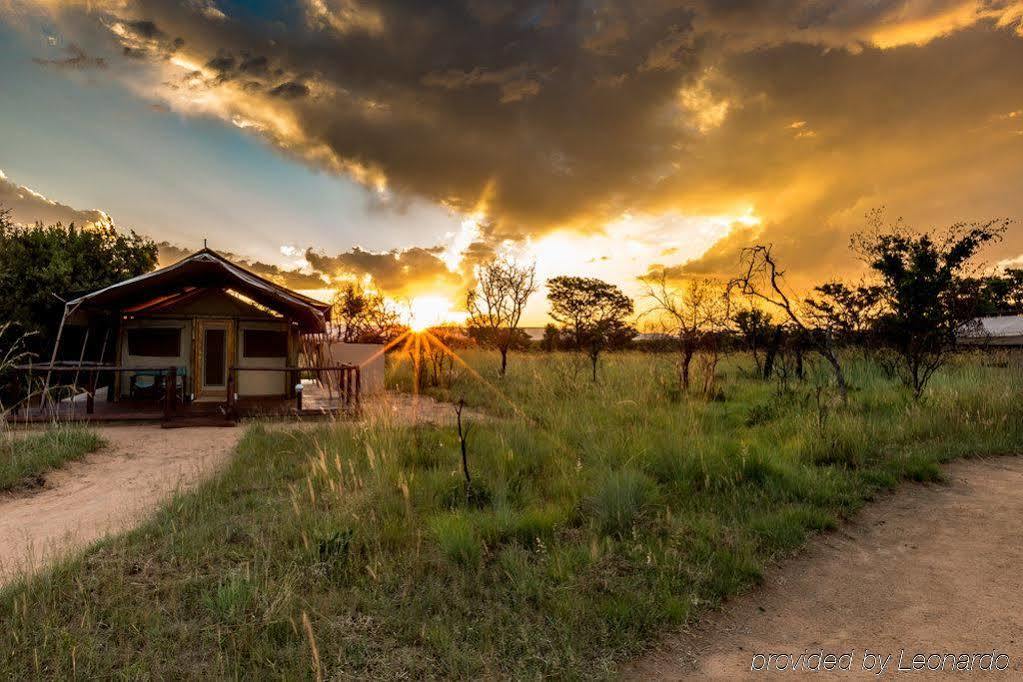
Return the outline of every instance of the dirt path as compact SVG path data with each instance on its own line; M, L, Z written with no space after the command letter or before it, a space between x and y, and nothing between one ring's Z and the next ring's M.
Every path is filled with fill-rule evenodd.
M101 451L46 475L46 487L37 491L0 494L0 584L22 570L33 571L55 557L88 544L106 535L129 529L154 510L176 490L187 488L210 476L226 462L244 430L244 424L237 428L208 427L163 429L158 425L130 425L102 427L97 430L108 444ZM365 401L365 418L405 423L454 424L454 407L425 396L416 397L399 393L387 393ZM466 410L466 417L485 418L477 412ZM289 421L277 425L283 428L293 428L297 424Z
M162 429L158 425L102 427L97 430L109 445L100 451L46 475L46 486L40 491L0 496L0 584L20 570L34 570L60 553L85 545L108 533L121 531L131 527L180 487L188 487L212 473L226 461L244 428L213 428Z
M768 572L763 586L725 605L721 611L710 615L694 631L671 638L660 649L625 670L625 679L757 679L789 677L792 673L752 671L754 653L853 652L850 672L816 674L816 678L877 679L877 674L863 670L864 650L893 655L885 677L908 675L913 679L946 678L950 673L896 671L901 650L906 650L903 665L908 666L914 654L1004 651L1012 662L1000 678L1023 679L1023 458L996 458L953 463L946 470L951 485L909 485L863 510L852 523L812 541L805 553Z

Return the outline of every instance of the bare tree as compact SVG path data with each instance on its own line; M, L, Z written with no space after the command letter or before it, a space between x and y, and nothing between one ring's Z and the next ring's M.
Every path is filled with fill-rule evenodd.
M834 335L836 330L830 325L816 326L804 319L805 313L791 296L785 292L784 281L784 272L779 270L770 245L757 245L743 250L741 256L743 267L743 273L731 282L731 286L738 287L741 292L778 310L808 339L813 347L831 366L842 400L847 400L848 390L844 373L838 357Z
M535 263L519 264L507 257L498 257L476 267L476 286L467 293L468 328L480 341L497 349L501 356L500 377L506 374L508 352L515 341L519 323L529 297L536 291L535 272Z
M654 306L644 314L655 315L661 328L675 338L679 359L679 387L684 392L688 392L690 387L690 366L695 353L706 345L711 336L725 328L729 317L729 300L727 287L708 279L699 280L691 279L677 287L672 285L662 270L652 276L643 278L647 298L651 300Z
M467 504L471 502L472 482L468 462L468 438L471 427L468 423L463 426L463 421L462 417L465 404L464 398L460 398L454 409L456 414L457 424L457 431L459 439L463 473L465 480L465 486L466 500Z

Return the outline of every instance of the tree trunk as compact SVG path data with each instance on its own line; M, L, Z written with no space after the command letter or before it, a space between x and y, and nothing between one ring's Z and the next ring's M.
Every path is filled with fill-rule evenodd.
M848 390L843 371L835 353L829 344L822 349L822 353L832 367L843 403L847 402Z
M694 353L692 349L687 348L682 351L682 355L680 363L680 372L681 390L686 393L688 393L690 386L690 369L691 363Z
M773 367L777 352L781 344L782 330L779 326L775 332L767 348L765 358L762 375L765 380L769 379L773 371Z

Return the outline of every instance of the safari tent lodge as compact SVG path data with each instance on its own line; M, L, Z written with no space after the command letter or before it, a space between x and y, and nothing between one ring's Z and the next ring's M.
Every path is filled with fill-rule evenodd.
M330 305L288 289L238 266L207 247L172 265L68 300L49 363L24 367L33 377L43 400L21 415L24 419L62 417L93 419L150 418L174 419L207 415L230 419L242 414L329 412L350 409L359 403L360 367L329 360ZM66 389L63 400L49 399L55 385ZM60 348L71 337L81 340L80 348ZM78 359L65 359L73 352Z

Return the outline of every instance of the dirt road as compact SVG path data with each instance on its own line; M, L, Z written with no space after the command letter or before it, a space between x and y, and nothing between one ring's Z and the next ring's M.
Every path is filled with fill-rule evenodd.
M34 570L58 554L85 545L109 533L130 528L180 487L187 487L207 476L225 463L244 428L212 428L162 429L157 425L106 426L97 430L109 445L99 452L47 474L45 488L34 492L0 496L0 584L20 570Z
M764 586L725 605L720 612L708 615L694 631L670 638L660 649L625 670L625 679L780 679L793 673L752 671L755 654L852 653L850 672L812 673L815 679L877 679L878 662L870 672L863 669L865 649L892 656L884 677L909 675L911 679L946 678L949 673L897 671L901 650L904 667L911 667L914 654L1004 652L1010 661L1009 670L996 676L1023 680L1023 457L956 462L946 469L951 485L908 485L863 510L850 525L812 541L804 553L767 572ZM776 657L775 666L789 663ZM951 660L943 659L946 672Z
M157 425L125 425L98 428L108 445L99 452L45 475L46 485L40 491L0 494L0 585L21 570L34 571L58 555L82 547L106 535L131 528L179 488L184 489L196 484L224 465L245 428L206 427L162 429ZM365 419L407 423L433 423L447 425L454 424L454 407L425 396L417 397L399 393L389 393L369 398L364 405ZM281 428L308 427L323 423L315 420L299 425L289 421L280 423ZM478 411L466 410L467 418L485 419Z

